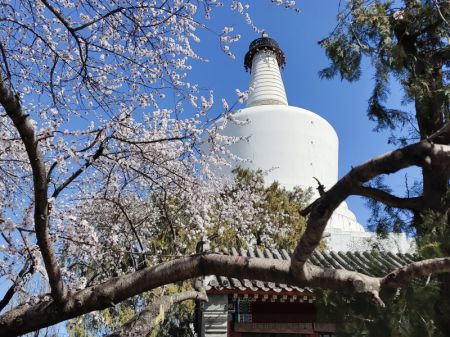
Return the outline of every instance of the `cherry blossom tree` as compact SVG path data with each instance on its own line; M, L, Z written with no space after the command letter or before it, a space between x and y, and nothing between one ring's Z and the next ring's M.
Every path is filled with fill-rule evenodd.
M217 116L210 116L215 101L211 93L202 93L198 85L187 80L191 60L203 60L190 44L199 40L197 32L207 28L204 22L218 6L224 5L237 12L254 28L247 6L239 1L187 0L110 1L92 0L0 0L0 88L1 122L0 135L0 222L1 230L0 277L10 280L12 285L1 300L0 332L1 336L16 336L92 312L107 308L132 297L171 283L213 274L320 287L367 294L382 304L405 283L418 276L450 271L450 257L416 262L380 278L342 270L323 270L308 263L309 256L320 243L325 226L334 209L349 196L357 193L357 187L379 175L391 173L413 165L424 167L437 161L449 165L449 124L427 138L356 167L333 187L302 212L310 218L296 248L291 262L220 255L205 251L189 251L183 242L176 243L172 256L163 256L163 251L146 247L146 242L162 230L177 235L175 228L183 229L187 238L197 240L211 223L211 206L225 184L213 174L215 165L226 164L227 145L235 140L220 136L220 125L213 123ZM158 298L114 335L145 335L156 307L166 310L171 304L188 299L206 299L202 286L195 282L194 290ZM239 38L228 26L217 36L225 52L233 56L228 45ZM26 287L30 281L48 285L48 290L37 294ZM274 4L294 9L295 1L278 0ZM187 216L177 218L173 209L182 204ZM176 102L169 110L166 98L170 95ZM154 257L142 260L138 258L151 251ZM234 215L231 202L225 214Z

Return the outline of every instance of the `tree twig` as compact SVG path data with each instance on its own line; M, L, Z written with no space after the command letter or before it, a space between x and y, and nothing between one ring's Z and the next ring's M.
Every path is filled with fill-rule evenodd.
M89 159L77 170L55 189L52 194L52 198L56 199L61 192L65 188L79 176L88 168L93 164L95 160L99 158L102 154L104 149L103 143L101 143L99 147L90 159Z

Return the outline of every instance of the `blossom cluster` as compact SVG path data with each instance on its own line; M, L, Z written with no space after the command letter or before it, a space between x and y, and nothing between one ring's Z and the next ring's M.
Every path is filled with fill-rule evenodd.
M239 140L221 133L233 119L229 104L223 99L217 108L212 91L205 95L199 89L199 84L187 80L194 61L205 60L195 50L195 45L201 42L199 32L208 29L205 23L216 8L227 5L230 10L238 12L250 26L257 30L249 16L249 5L237 0L222 2L211 0L190 1L186 0L116 0L112 1L50 0L44 1L0 0L0 83L17 97L29 123L35 131L37 145L42 153L48 184L49 237L58 258L64 281L71 288L78 289L101 281L108 277L135 270L145 263L160 259L166 253L181 254L210 228L219 213L221 218L231 217L245 228L250 226L250 215L257 202L254 195L241 192L239 205L224 201L217 203L217 196L227 186L215 171L216 167L238 160L229 149L229 145ZM24 288L27 278L18 279L20 268L30 265L34 279L46 281L47 276L36 237L33 181L34 177L24 143L12 121L2 114L0 129L0 263L0 278L8 279L18 290L32 294L34 290ZM217 37L225 53L233 56L229 46L241 37L228 24ZM238 100L244 101L247 94L238 91ZM236 210L245 215L236 220ZM277 2L290 6L291 1Z

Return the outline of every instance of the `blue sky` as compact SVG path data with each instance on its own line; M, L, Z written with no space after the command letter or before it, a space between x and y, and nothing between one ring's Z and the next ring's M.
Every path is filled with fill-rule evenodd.
M338 78L334 80L321 80L317 73L329 63L323 50L317 43L335 28L339 1L321 0L297 2L300 13L271 5L269 1L250 1L250 13L254 23L268 32L269 36L277 40L286 56L287 64L282 75L290 105L305 108L319 114L332 124L340 138L339 176L343 175L355 166L373 157L394 149L387 141L389 133L372 131L376 124L369 121L366 115L367 105L373 86L373 71L369 60L363 61L363 75L359 81L354 83L343 82ZM235 32L242 35L240 42L232 44L232 50L237 57L234 61L222 52L216 36L211 33L200 33L201 43L194 47L202 56L208 58L209 62L194 64L193 78L207 88L213 89L217 100L224 96L231 104L235 99L235 88L244 90L248 89L249 73L244 72L243 59L250 42L260 36L246 25L242 17L224 7L214 13L209 26L215 31L219 31L223 25L231 25L235 27ZM350 207L355 213L362 224L366 223L369 212L360 198L354 197L348 200ZM393 189L401 195L405 179L405 171L394 177L388 179ZM399 107L403 95L399 86L393 83L389 105ZM417 175L417 170L410 170L409 175Z

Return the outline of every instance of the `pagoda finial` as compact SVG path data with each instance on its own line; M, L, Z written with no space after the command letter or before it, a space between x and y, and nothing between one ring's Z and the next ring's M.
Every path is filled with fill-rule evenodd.
M277 42L273 39L268 37L267 32L263 32L261 37L250 43L249 50L245 56L245 68L251 70L251 76L249 88L249 93L247 103L247 107L262 105L288 105L286 94L280 71L283 67L285 63L285 57Z
M280 48L278 44L274 39L270 38L267 32L263 30L262 37L256 39L250 43L248 52L246 53L244 61L244 65L247 72L252 66L252 62L255 55L260 51L265 50L269 50L275 53L279 68L283 69L285 65L285 56L283 52Z

